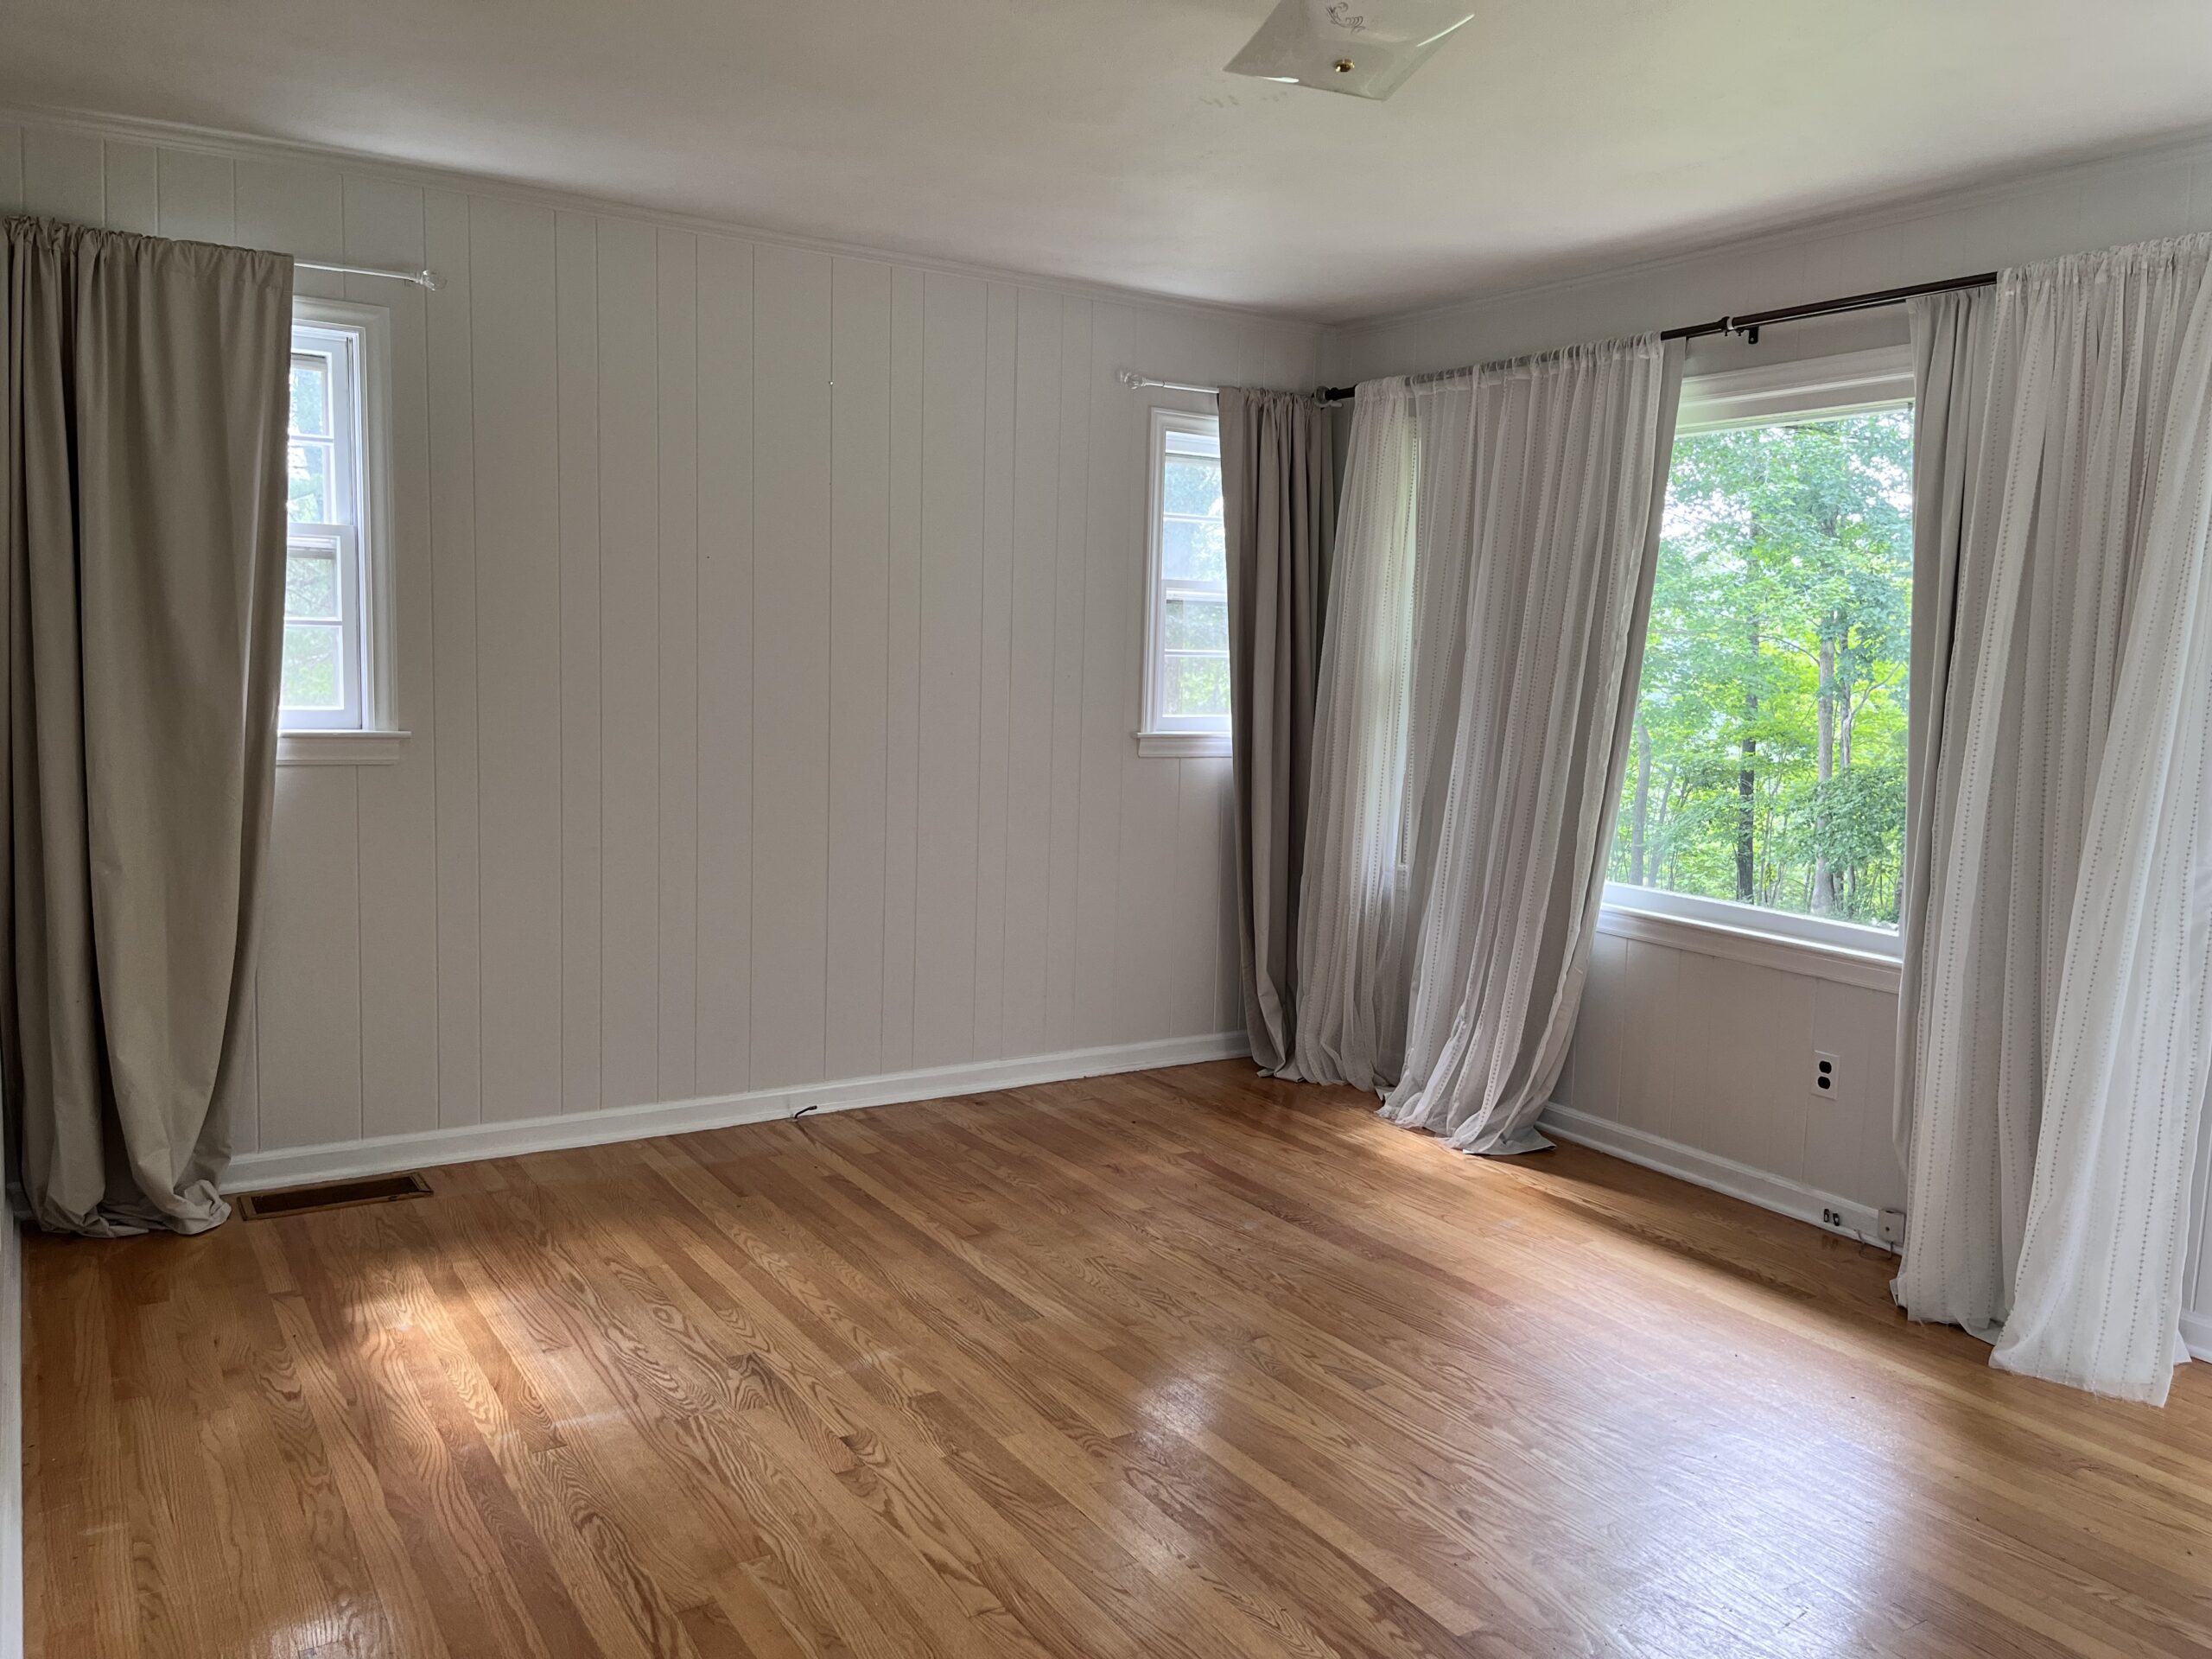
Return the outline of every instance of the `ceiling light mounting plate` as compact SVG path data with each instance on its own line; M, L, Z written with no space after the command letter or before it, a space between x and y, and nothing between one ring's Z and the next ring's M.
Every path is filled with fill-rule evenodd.
M1463 0L1281 0L1249 43L1227 67L1228 72L1373 99L1388 99L1453 33L1474 16Z

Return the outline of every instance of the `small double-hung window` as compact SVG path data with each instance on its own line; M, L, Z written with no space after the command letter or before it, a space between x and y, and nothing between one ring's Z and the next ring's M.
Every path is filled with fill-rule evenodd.
M1230 739L1229 631L1222 474L1217 419L1212 416L1154 409L1151 419L1147 641L1143 725L1139 735L1140 752L1150 754L1227 754Z
M287 553L280 723L286 733L373 733L389 729L386 525L384 521L382 313L371 308L303 298L296 302L291 345L287 455Z

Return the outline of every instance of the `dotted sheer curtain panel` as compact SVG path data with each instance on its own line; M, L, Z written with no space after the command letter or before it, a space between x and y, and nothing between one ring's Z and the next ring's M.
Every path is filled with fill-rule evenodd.
M1914 1319L1956 1323L1995 1342L1995 1365L2124 1397L2163 1403L2177 1363L2190 1182L2212 1067L2206 1024L2212 1003L2212 238L2198 237L2061 259L2005 273L1993 289L1915 300L1911 313L1922 413L1916 448L1918 561L1912 826L1900 1037L1898 1123L1910 1173L1906 1243L1894 1294Z
M1322 690L1300 959L1299 1076L1376 1090L1388 1116L1472 1152L1504 1154L1548 1145L1533 1127L1562 1065L1586 976L1625 760L1668 476L1682 349L1645 335L1456 373L1362 385L1356 405Z
M98 1236L211 1228L229 1213L219 1192L251 998L256 923L273 793L285 567L285 439L293 266L284 256L10 218L2 221L0 476L4 476L6 807L0 822L0 1065L26 1192L41 1227Z

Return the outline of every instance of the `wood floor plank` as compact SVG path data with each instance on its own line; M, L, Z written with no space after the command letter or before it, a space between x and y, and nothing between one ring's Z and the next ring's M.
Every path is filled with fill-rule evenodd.
M2212 1369L2187 1367L2162 1413L1993 1372L1971 1338L1904 1322L1885 1295L1891 1258L1580 1148L1503 1162L1469 1160L1378 1121L1369 1100L1218 1063L432 1171L429 1198L230 1226L194 1239L31 1240L27 1254L25 1510L31 1652L43 1659L347 1656L423 1659L1375 1659L2177 1655L2212 1653Z

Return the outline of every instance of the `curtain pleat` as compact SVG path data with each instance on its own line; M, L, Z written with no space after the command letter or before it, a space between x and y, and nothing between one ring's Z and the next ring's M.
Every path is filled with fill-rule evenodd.
M1293 1052L1299 1001L1294 974L1314 716L1336 502L1328 416L1310 397L1226 387L1219 396L1230 637L1236 902L1246 1024L1255 1062L1269 1072L1286 1066Z
M28 1198L42 1227L97 1235L213 1227L228 1213L216 1186L229 1152L228 1119L241 1082L259 886L273 788L284 572L284 498L292 264L285 257L13 219L4 221L4 546L7 582L4 848L0 848L0 1056Z
M2050 262L2005 274L1992 292L1913 306L1923 407L1916 468L1933 626L1951 617L1914 686L1919 809L1913 825L1898 1116L1909 1142L1908 1236L1894 1293L1914 1318L1953 1322L1998 1340L1996 1364L2132 1398L2164 1400L2176 1356L2189 1174L2208 1081L2205 1025L2212 990L2212 827L2202 823L2212 696L2212 240L2197 238Z
M1647 337L1440 377L1363 385L1356 406L1316 736L1315 790L1300 936L1301 1008L1295 1074L1383 1092L1387 1116L1475 1152L1513 1152L1546 1144L1531 1126L1556 1079L1579 1008L1630 725L1671 447L1681 352Z
M1482 370L1475 376L1465 467L1441 457L1440 489L1426 517L1446 538L1422 544L1424 639L1441 627L1458 638L1415 652L1416 699L1437 724L1416 801L1415 836L1433 848L1433 874L1415 872L1416 938L1402 1076L1382 1108L1393 1121L1434 1131L1464 1151L1505 1154L1548 1145L1533 1126L1563 1065L1586 976L1632 717L1670 455L1681 348L1647 336Z
M1321 657L1297 954L1300 1001L1294 1061L1283 1074L1312 1082L1344 1084L1379 1092L1398 1078L1404 1032L1406 887L1402 829L1414 588L1414 531L1421 431L1405 380L1367 382L1357 392L1329 599L1330 620Z

